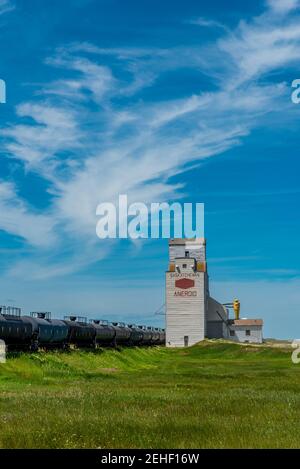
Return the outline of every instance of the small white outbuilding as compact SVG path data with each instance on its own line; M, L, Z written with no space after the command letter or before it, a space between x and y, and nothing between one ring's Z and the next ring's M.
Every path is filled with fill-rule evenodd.
M263 325L263 319L237 319L233 320L228 320L228 339L243 343L263 343L263 335L262 331Z

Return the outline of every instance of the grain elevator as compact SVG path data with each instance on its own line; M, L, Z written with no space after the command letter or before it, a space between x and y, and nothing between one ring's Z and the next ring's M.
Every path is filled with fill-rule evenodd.
M207 338L224 338L241 342L262 342L262 327L263 323L261 319L239 319L239 306L235 319L229 318L229 309L231 304L223 305L210 296L206 257L206 242L204 238L185 239L178 238L169 240L169 265L166 274L166 347L183 347L190 346ZM237 311L237 301L231 305Z

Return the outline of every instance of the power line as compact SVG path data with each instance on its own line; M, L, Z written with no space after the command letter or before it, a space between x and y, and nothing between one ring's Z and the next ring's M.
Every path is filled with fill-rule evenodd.
M165 312L162 312L163 308L165 307L165 303L164 303L152 314L155 315L165 315Z

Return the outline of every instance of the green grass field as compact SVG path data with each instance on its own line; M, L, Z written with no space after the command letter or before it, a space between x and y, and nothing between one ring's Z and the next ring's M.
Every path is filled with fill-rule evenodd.
M255 448L300 447L300 366L291 363L291 348L278 348L263 346L243 346L236 344L208 341L188 349L138 348L90 352L82 351L23 354L9 358L6 364L0 364L0 448L6 448Z

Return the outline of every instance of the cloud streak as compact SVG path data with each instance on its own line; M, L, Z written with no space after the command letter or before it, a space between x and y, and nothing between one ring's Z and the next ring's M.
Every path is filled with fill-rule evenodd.
M15 9L15 7L11 0L0 0L0 16L11 11Z
M286 83L268 77L284 66L292 66L300 57L300 21L289 17L289 12L296 7L296 2L285 2L285 9L273 1L268 1L268 8L262 15L247 22L243 21L232 31L224 30L221 38L203 48L187 47L176 49L104 49L88 42L60 47L45 63L57 71L58 78L43 85L30 102L20 103L16 109L17 123L6 127L1 133L4 147L9 158L22 164L27 172L36 172L50 185L51 203L46 213L38 213L26 204L10 186L4 186L0 199L5 206L13 201L23 220L13 223L0 216L0 224L4 230L38 246L38 238L43 239L41 246L49 249L48 255L38 261L37 275L42 275L43 266L53 265L46 275L65 275L94 261L93 253L98 250L95 232L96 218L95 213L98 202L115 201L120 193L127 193L131 201L165 201L179 196L187 188L172 184L171 178L204 161L241 144L254 128L270 124L279 113L289 115L288 89ZM143 101L138 93L146 87L155 87L157 78L166 72L175 73L185 67L205 73L214 83L213 91L206 92L198 91L179 99ZM27 216L33 225L40 224L39 233L35 234L22 228ZM197 23L201 26L217 26L202 17ZM10 273L22 275L22 263L11 269ZM284 23L278 23L278 14L287 16ZM81 245L85 247L78 261L78 250ZM103 252L99 250L99 259L103 258ZM14 212L14 220L21 220ZM36 263L38 259L32 258L30 263ZM60 249L64 259L59 260Z

